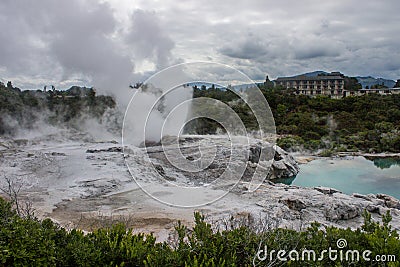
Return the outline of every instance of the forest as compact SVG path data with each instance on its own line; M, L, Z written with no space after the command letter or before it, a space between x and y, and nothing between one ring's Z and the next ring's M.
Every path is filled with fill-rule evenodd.
M0 82L0 135L7 135L12 136L16 134L19 129L24 129L28 130L36 127L42 123L48 125L62 127L79 128L80 124L86 119L91 118L97 120L100 124L104 119L104 114L109 111L115 110L116 104L115 100L109 96L97 95L94 89L90 88L74 86L66 90L52 90L45 92L41 90L22 90L14 86L9 81L6 86ZM116 120L119 118L113 118L109 117L107 118Z
M312 97L294 94L291 90L267 86L260 84L260 89L268 102L274 118L278 137L277 144L288 151L317 151L322 155L330 155L340 152L353 152L357 151L373 153L387 152L400 153L400 95L385 95L373 94L335 99L324 96ZM84 118L94 118L99 121L104 120L104 114L110 110L114 111L113 116L107 116L116 132L120 129L121 114L117 114L116 103L112 97L108 96L97 95L93 88L73 87L65 91L51 91L47 92L30 90L21 91L10 84L0 84L0 134L12 135L18 128L32 128L39 121L43 121L51 125L56 125L64 127L78 127ZM233 90L223 89L212 86L208 88L195 86L193 90L193 97L206 97L219 100L230 106L239 116L248 130L257 130L258 125L252 112ZM201 134L215 134L220 126L217 122L207 119L200 118L187 124L185 128L186 133Z
M290 151L320 151L324 155L329 155L333 153L358 151L374 153L385 152L400 152L400 95L385 95L373 94L335 99L324 96L311 97L297 94L290 90L259 85L261 90L269 104L275 120L276 130L279 137L277 143L283 148ZM202 87L194 89L194 97L208 97L217 99L227 104L238 113L248 130L257 130L257 123L255 118L247 104L240 100L238 95L234 91L214 87L208 88ZM219 126L216 122L206 119L200 119L194 123L187 128L192 132L202 131L208 133L215 133Z

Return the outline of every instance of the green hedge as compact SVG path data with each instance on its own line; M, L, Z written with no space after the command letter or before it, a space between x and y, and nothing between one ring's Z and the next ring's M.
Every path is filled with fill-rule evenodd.
M347 249L364 251L368 250L372 251L371 258L376 254L395 255L397 261L387 263L367 262L362 259L352 263L338 259L334 262L327 258L320 261L293 261L277 262L276 265L293 266L400 266L398 260L400 256L400 243L398 234L389 225L391 218L389 214L385 215L381 224L372 221L370 214L364 213L365 221L363 226L356 230L329 227L323 228L317 222L304 231L298 231L277 228L261 231L257 228L244 225L223 230L215 231L212 225L206 222L201 214L195 212L195 225L191 230L178 222L175 228L176 241L171 243L157 243L155 237L150 234L133 234L131 230L120 224L104 229L99 229L90 233L86 234L79 230L68 231L48 219L41 221L36 219L19 217L12 209L9 203L0 198L0 265L5 266L253 266L253 261L259 266L267 266L272 263L268 260L262 261L254 257L260 248L264 248L289 251L293 249L300 251L304 249L321 251L330 247L335 248L337 240L345 238L348 244Z

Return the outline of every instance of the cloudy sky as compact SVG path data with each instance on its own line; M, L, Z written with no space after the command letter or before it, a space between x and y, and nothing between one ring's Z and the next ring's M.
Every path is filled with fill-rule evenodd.
M55 84L57 88L66 88L73 84L109 87L117 85L125 86L129 83L144 79L157 70L179 62L210 61L227 64L237 68L254 80L263 80L266 74L273 78L316 70L340 71L348 75L369 75L394 79L400 79L400 0L371 1L343 0L325 1L303 0L299 1L289 0L274 1L270 0L225 1L205 0L180 1L120 0L0 0L0 81L12 80L15 85L25 89L41 88L46 84Z

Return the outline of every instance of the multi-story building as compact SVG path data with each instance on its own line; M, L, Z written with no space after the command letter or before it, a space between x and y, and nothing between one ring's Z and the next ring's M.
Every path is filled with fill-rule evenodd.
M361 96L367 94L376 94L385 95L400 94L400 88L382 88L380 89L361 89L356 91L352 91L344 90L343 97L352 96Z
M321 95L327 95L333 98L339 98L343 97L344 87L344 75L339 72L330 72L332 73L315 76L310 76L302 75L290 77L280 77L275 80L275 84L283 87L289 89L294 89L295 94L310 95L308 96Z

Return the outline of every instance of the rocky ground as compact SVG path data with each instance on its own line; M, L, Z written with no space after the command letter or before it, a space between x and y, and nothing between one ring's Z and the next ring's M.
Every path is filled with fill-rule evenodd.
M243 216L250 220L262 220L273 221L278 226L300 229L315 221L328 225L347 227L358 227L362 222L362 213L365 209L372 213L374 219L378 220L389 210L393 217L392 225L400 231L400 201L387 195L347 195L330 188L305 188L271 183L268 179L293 175L298 172L298 166L291 156L279 148L268 147L256 140L234 147L232 155L227 138L216 138L197 136L186 137L180 140L179 147L182 156L190 162L198 162L200 167L207 166L203 172L180 171L178 167L171 164L177 158L167 159L168 155L177 157L177 147L165 140L165 147L174 153L166 153L159 144L155 143L147 147L124 147L116 141L96 141L78 133L63 132L50 136L28 139L0 139L0 188L7 189L7 180L12 182L13 186L20 188L21 201L30 200L39 218L49 217L66 227L77 227L89 231L100 226L106 226L115 221L122 221L139 231L153 232L163 241L179 219L190 226L194 211L198 209L218 222L233 216ZM160 200L174 199L178 193L169 189L173 186L188 186L197 188L189 201L226 193L222 198L207 205L190 208L184 208L163 204ZM267 180L255 191L249 190L254 182L251 178L258 166L271 170ZM242 164L243 158L248 163L240 180L233 175L217 179L227 168L230 175ZM227 159L232 160L234 168L229 169ZM209 163L209 155L214 155L213 160ZM147 188L153 188L149 197ZM310 159L302 157L304 163ZM274 161L268 161L272 154Z

